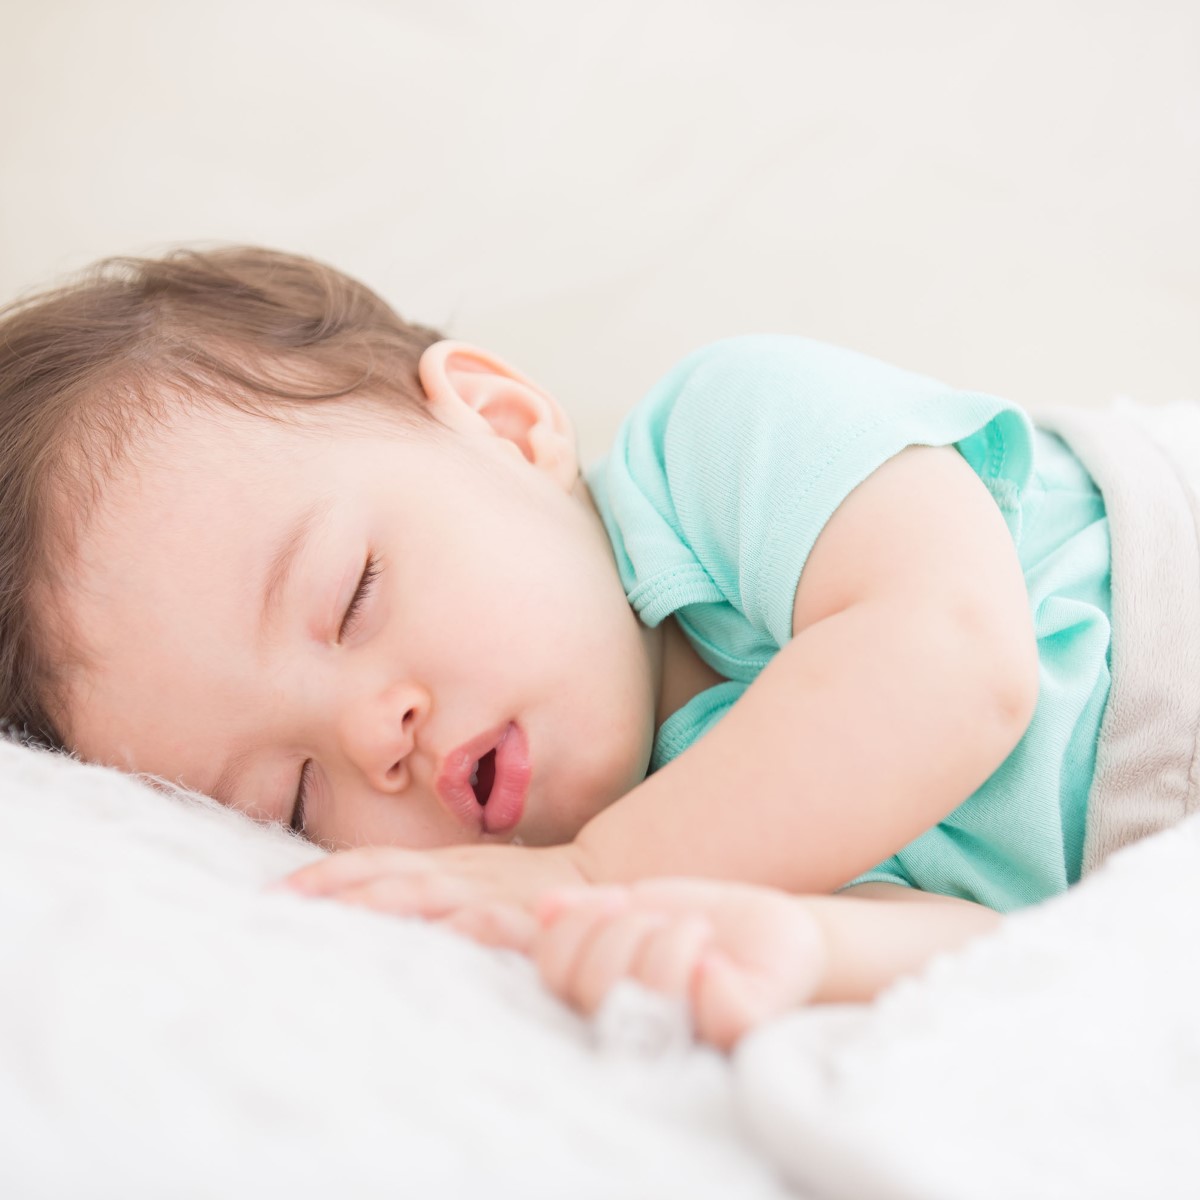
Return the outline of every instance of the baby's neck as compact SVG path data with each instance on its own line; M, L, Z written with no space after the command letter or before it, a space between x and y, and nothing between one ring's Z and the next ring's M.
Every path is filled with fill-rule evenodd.
M701 659L672 616L653 629L642 628L656 683L657 699L655 721L656 731L673 714L699 693L724 681L723 677ZM573 494L593 516L597 535L609 543L603 520L582 475L573 489Z
M680 628L673 615L664 620L661 630L663 638L662 643L661 675L656 716L656 728L660 728L666 719L700 693L726 680L702 659Z

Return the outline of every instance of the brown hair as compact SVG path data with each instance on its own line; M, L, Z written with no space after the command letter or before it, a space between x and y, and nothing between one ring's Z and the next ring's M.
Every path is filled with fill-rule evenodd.
M421 353L443 335L406 322L368 288L334 269L306 258L257 248L235 247L211 251L179 250L160 259L116 258L100 262L70 284L20 300L0 312L0 721L27 739L54 746L63 745L52 714L60 702L62 648L52 653L45 623L37 618L110 472L121 463L138 429L162 417L173 398L204 404L228 404L270 416L282 404L364 395L417 422L427 417L416 369Z

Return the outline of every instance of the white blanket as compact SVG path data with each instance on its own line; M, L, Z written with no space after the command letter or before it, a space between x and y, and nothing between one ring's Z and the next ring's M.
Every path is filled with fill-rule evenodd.
M803 1011L751 1037L730 1063L688 1042L681 1016L632 989L589 1026L541 992L527 963L426 926L263 891L263 884L316 853L308 846L201 801L181 801L111 772L0 743L0 951L4 964L0 1048L0 1194L7 1198L374 1197L786 1197L1107 1197L1195 1195L1200 1177L1200 1026L1194 934L1200 907L1200 824L1195 820L1118 854L1076 890L895 988L870 1008Z
M1196 818L1119 853L1067 895L1009 918L999 932L933 964L921 979L899 983L870 1007L808 1010L770 1026L743 1042L735 1061L740 1112L766 1151L807 1196L880 1200L1134 1200L1169 1200L1200 1195L1200 967L1194 947L1200 910L1200 818Z
M724 1060L641 1022L603 1038L542 993L528 964L510 953L490 952L433 927L264 891L263 885L316 854L312 847L205 802L177 800L110 771L0 743L0 960L4 961L0 1047L0 1194L5 1200L255 1198L483 1197L493 1198L780 1197L786 1193L738 1132Z

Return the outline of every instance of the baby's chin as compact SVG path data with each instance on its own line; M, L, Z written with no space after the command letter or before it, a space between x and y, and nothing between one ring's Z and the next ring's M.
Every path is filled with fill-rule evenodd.
M530 845L546 845L565 844L574 840L590 821L627 795L646 778L645 765L638 768L623 772L620 777L606 779L603 785L588 794L588 800L571 814L571 819L565 822L542 842L526 841Z

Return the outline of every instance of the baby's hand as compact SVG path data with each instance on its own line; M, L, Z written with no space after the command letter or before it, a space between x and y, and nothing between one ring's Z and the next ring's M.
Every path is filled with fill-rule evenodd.
M540 924L529 948L548 987L586 1015L595 1012L611 988L624 978L687 1002L697 1035L728 1051L746 1032L768 1019L813 998L827 969L828 952L822 927L801 899L773 889L731 883L683 879L651 880L626 887L583 888L547 895L536 908Z
M546 890L586 883L572 845L538 848L503 845L478 845L419 851L383 846L364 847L338 852L300 869L276 885L308 896L321 897L397 915L410 915L443 920L480 940L523 948L535 926L527 912ZM515 925L517 910L526 912L526 921Z

